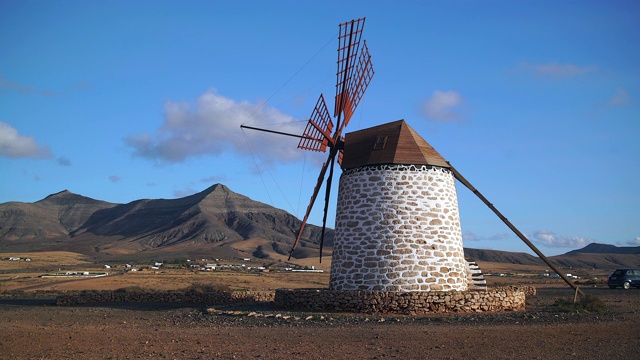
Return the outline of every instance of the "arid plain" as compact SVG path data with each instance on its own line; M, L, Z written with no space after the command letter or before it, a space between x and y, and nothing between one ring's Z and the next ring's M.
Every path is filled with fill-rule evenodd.
M126 271L125 264L110 264L109 270L77 253L52 252L19 254L11 256L29 257L30 261L0 261L0 358L118 359L156 358L163 359L240 359L253 358L276 359L335 359L354 358L371 359L394 358L414 359L435 358L539 358L552 359L579 358L626 359L635 357L640 347L640 289L608 289L603 281L607 274L602 271L577 270L578 282L586 294L596 297L604 306L603 310L586 312L568 311L558 306L558 301L571 302L575 292L559 280L539 276L546 271L545 267L496 263L480 263L490 286L527 284L538 288L538 295L527 297L527 311L513 313L431 315L418 317L387 314L379 315L294 312L266 305L213 307L200 305L140 304L90 304L78 306L56 306L52 298L59 292L90 290L113 290L132 287L153 290L183 289L196 284L212 285L234 290L263 290L300 287L328 287L328 273L300 273L284 271L261 272L239 269L200 271L188 266L165 264L159 270L140 265L141 271ZM43 278L38 276L59 271L109 272L108 276L96 278ZM245 263L245 267L260 267L261 263ZM322 268L328 267L328 260L323 260ZM228 260L229 265L242 260Z

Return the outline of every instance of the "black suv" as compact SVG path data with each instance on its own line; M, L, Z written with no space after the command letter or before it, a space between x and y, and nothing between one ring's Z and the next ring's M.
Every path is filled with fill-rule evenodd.
M619 286L625 289L628 289L633 286L636 287L640 287L640 269L618 269L609 277L608 282L608 286L613 289Z

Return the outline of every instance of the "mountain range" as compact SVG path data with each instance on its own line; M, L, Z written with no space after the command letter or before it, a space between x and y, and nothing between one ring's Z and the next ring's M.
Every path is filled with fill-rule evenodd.
M176 199L143 199L124 204L116 204L93 199L75 194L67 190L54 194L34 203L11 202L0 204L0 251L41 251L62 250L79 252L99 258L111 256L130 257L157 257L161 253L164 257L181 256L239 256L236 243L249 240L261 246L266 256L265 246L276 253L288 255L301 223L299 219L288 213L234 192L224 185L216 184L199 193ZM309 224L305 228L298 249L294 254L294 258L306 258L317 252L321 231L320 227ZM330 248L333 238L333 231L328 228L325 237L325 244Z
M116 204L93 199L64 190L33 203L9 202L0 204L0 252L54 251L59 250L78 252L97 259L148 259L190 257L215 257L219 258L254 257L274 260L286 258L301 224L300 220L287 212L238 194L221 184L216 184L198 193L178 199L143 199L124 204ZM640 247L621 247L593 243L584 248L550 258L560 266L578 268L640 267ZM465 256L481 261L531 265L543 265L538 257L523 253L465 248ZM308 224L305 228L299 245L293 255L294 260L317 257L321 233L321 227ZM330 256L334 233L332 229L326 229L323 256Z

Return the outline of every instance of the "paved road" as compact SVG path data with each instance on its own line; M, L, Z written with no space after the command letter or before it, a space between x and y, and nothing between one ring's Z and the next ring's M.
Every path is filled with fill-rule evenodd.
M49 283L28 286L20 288L12 289L18 291L24 291L37 290L49 287L56 285L82 281L93 280L96 278L94 277L79 277L75 278L71 278L67 280L58 281L53 284ZM121 272L113 273L108 275L109 277L120 276L126 273L122 270Z

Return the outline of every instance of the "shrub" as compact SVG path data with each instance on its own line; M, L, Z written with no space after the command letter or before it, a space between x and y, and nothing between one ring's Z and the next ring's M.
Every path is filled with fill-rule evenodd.
M585 295L576 302L575 303L571 301L561 299L556 301L554 305L558 307L560 311L565 312L593 312L598 313L602 312L606 310L606 306L603 301L599 298L595 296L591 295Z
M268 258L269 256L266 252L265 254L264 247L261 245L260 244L252 254L254 257L262 259Z
M114 292L117 293L138 293L149 292L149 290L139 286L127 286L129 287L120 288L115 290Z
M195 283L183 290L189 292L200 293L223 292L230 292L231 290L228 285L218 284L211 284Z
M87 295L96 294L98 294L103 291L99 290L80 290L80 294Z

